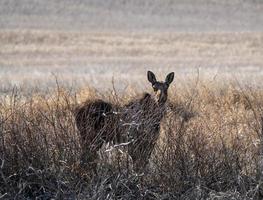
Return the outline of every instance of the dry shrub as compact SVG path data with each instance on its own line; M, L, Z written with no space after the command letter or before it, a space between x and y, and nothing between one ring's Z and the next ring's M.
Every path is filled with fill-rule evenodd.
M259 89L243 88L237 85L209 87L204 83L200 82L196 87L178 90L176 96L171 96L166 117L163 119L160 138L147 168L142 175L132 171L132 164L127 152L127 146L113 148L106 145L99 151L101 157L97 176L90 176L89 172L79 167L80 147L78 131L76 130L73 112L77 105L86 98L102 98L120 105L124 104L131 97L128 95L117 95L116 91L101 95L92 90L78 92L58 87L52 94L33 94L29 96L24 96L14 89L13 93L1 97L0 112L0 198L32 199L30 198L48 199L52 198L65 199L262 199L262 136L261 119L263 96L263 91Z

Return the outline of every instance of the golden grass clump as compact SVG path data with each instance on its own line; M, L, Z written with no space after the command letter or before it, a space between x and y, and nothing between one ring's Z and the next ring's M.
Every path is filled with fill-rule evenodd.
M263 192L262 183L262 138L263 134L262 119L263 91L258 88L245 88L233 83L229 86L210 86L201 81L194 86L177 89L175 94L170 94L166 117L162 120L160 136L149 164L142 174L136 174L132 169L132 164L127 152L127 146L110 147L111 144L107 144L101 149L97 176L92 176L90 172L80 167L79 162L81 151L78 131L75 126L74 115L75 108L87 99L100 98L121 105L127 102L131 97L128 93L122 94L112 91L102 94L93 89L74 91L59 87L51 94L34 94L25 97L16 90L11 93L1 97L0 112L0 198L13 199L30 199L34 198L45 199L203 199L262 199Z

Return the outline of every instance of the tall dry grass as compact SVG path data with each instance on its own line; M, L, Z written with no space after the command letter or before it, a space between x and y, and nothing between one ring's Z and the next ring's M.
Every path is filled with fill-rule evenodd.
M243 87L233 84L226 86L208 84L200 80L198 83L188 84L183 88L178 88L175 94L170 94L170 102L166 117L162 121L160 138L149 163L143 174L137 174L132 171L132 164L127 152L127 146L110 147L106 144L100 151L100 157L97 176L91 176L89 171L82 169L79 165L79 159L81 152L79 137L75 124L73 112L77 105L86 99L102 98L121 105L125 103L135 95L121 94L110 91L106 94L100 94L94 90L71 91L70 89L58 87L52 93L44 94L21 95L19 90L14 88L13 92L0 97L0 199L134 199L262 199L263 194L262 181L262 138L263 134L262 125L263 91L258 88Z

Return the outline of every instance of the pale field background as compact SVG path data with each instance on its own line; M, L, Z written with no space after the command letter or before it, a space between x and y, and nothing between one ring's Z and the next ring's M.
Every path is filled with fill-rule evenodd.
M176 73L176 86L184 85L189 79L195 80L198 76L205 80L216 83L227 84L234 82L251 86L260 87L262 83L263 71L263 0L234 0L230 1L204 0L195 1L191 0L149 0L143 1L111 0L107 1L97 0L69 0L63 1L19 0L0 0L0 89L2 93L10 92L15 86L27 92L46 91L56 86L56 78L60 85L75 88L92 86L100 90L112 88L114 83L116 88L122 91L130 87L144 89L149 87L146 78L147 69L154 71L160 79L164 79L165 74L171 71Z

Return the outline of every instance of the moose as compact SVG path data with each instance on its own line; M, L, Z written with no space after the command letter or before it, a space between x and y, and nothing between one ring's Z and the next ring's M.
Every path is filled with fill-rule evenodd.
M81 159L81 163L84 163L96 169L96 161L98 157L98 151L104 143L111 142L117 144L124 141L128 143L128 153L132 159L134 171L138 171L145 168L148 163L149 159L160 134L160 123L165 114L168 95L168 89L174 78L174 71L168 74L164 82L157 81L155 74L149 70L147 73L147 77L152 86L154 94L144 93L141 98L134 99L127 104L121 107L99 99L98 100L88 101L76 109L75 116L76 125L80 135L82 152Z

